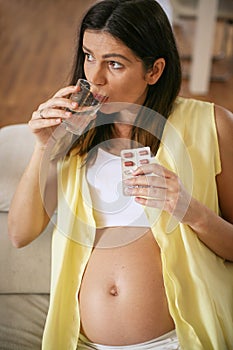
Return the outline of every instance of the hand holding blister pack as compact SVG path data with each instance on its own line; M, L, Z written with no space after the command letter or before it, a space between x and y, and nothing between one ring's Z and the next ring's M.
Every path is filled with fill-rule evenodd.
M151 156L150 147L140 147L142 148L126 149L121 151L121 164L122 170L123 194L127 196L129 196L128 191L127 192L128 186L124 185L124 180L131 178L134 171L140 166L142 166L151 162Z

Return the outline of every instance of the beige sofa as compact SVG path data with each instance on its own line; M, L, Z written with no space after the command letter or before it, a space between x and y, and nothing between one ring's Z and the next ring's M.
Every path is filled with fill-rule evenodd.
M33 149L34 141L34 137L26 124L21 124L17 125L7 126L0 129L0 350L23 350L27 349L34 350L41 349L41 339L49 302L50 270L50 256L52 224L50 224L42 235L28 246L18 249L12 246L7 233L7 219L10 202L18 182L30 158Z

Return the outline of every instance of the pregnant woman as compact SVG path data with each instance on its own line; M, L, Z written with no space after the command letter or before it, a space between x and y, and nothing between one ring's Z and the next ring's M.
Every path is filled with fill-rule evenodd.
M233 241L233 199L231 182L233 173L232 114L223 108L210 103L180 97L181 72L179 57L171 26L161 6L154 0L103 0L94 4L85 15L80 26L73 76L69 85L61 89L33 113L29 125L36 138L35 150L12 201L9 217L9 234L14 246L21 247L36 239L47 225L53 212L57 210L57 219L53 236L51 298L43 339L43 350L106 349L232 349L233 339L232 331ZM83 135L73 138L65 155L51 158L48 172L43 166L50 143L54 141L56 131L65 126L61 122L72 117L70 110L79 108L68 97L78 89L75 85L79 78L85 78L97 88L97 94L106 101L93 120L88 121ZM150 147L149 164L140 164L131 170L131 175L122 184L121 150L135 151L143 147ZM40 180L48 173L45 185Z

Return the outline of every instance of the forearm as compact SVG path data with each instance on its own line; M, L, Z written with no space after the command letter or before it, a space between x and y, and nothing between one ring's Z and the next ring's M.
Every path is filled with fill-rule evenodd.
M43 149L36 146L31 159L22 177L12 200L8 217L8 230L11 241L17 247L23 246L29 243L33 240L43 231L49 220L43 204L40 185L40 167L44 152Z
M192 213L189 218L188 216L183 222L189 225L197 235L200 240L210 249L215 253L224 259L231 261L233 261L233 225L219 216L211 210L194 199L192 199L190 205L189 209Z

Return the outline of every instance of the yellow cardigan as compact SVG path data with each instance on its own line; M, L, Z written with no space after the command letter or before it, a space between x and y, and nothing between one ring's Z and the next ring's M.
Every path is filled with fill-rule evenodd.
M161 253L164 283L171 315L175 323L178 336L182 349L189 350L225 350L233 349L233 264L225 261L216 255L203 244L189 226L177 222L165 212L161 212L152 208L145 208L155 238L161 249ZM58 175L59 182L58 201L58 222L53 236L52 253L51 299L43 337L43 350L76 350L80 326L78 295L83 273L91 253L95 235L95 223L92 212L91 198L85 176L85 167L80 168L81 160L73 151L70 157L65 159L59 164ZM160 163L179 175L183 183L192 195L215 212L219 214L218 199L215 177L221 170L220 160L214 116L213 104L189 99L178 98L173 111L165 127L160 147L156 157Z

